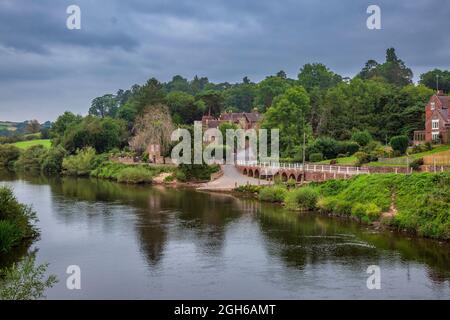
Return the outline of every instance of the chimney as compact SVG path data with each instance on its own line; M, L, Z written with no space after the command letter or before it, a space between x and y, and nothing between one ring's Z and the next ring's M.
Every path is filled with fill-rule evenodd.
M443 96L444 94L443 90L437 90L437 95L439 96Z

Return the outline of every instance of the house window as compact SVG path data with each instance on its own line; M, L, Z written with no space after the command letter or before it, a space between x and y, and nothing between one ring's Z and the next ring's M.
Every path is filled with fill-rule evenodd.
M432 135L432 140L434 141L438 141L439 139L439 133L437 132L433 132Z
M439 120L432 120L432 129L439 129Z
M434 110L435 108L435 102L431 102L431 110Z

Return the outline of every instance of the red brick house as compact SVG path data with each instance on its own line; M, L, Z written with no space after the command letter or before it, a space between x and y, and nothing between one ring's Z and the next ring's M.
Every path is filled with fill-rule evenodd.
M446 144L450 142L450 114L449 110L450 104L450 96L444 95L442 91L439 91L431 97L425 108L425 130L421 131L414 131L414 144L418 144L426 142L438 142Z

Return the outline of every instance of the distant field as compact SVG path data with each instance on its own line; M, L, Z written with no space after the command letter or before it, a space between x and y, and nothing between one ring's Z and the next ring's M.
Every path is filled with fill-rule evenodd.
M48 139L38 139L40 140L37 140L23 141L12 144L14 145L21 149L26 149L32 146L39 145L41 145L45 147L46 148L50 148L51 146L51 141Z

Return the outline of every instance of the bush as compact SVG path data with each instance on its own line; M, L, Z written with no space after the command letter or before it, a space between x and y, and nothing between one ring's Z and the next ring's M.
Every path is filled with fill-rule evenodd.
M381 211L380 207L373 203L369 203L366 207L366 214L369 219L369 220L374 221L376 220L380 217Z
M76 155L66 157L63 161L62 166L64 174L74 176L88 176L92 170L95 166L96 153L95 148L90 147L85 148L85 149L77 151Z
M23 151L18 159L14 165L15 170L21 171L34 172L40 172L42 163L47 151L42 145L35 145Z
M354 155L357 159L356 165L359 166L370 162L370 156L369 154L365 152L359 151L360 152L356 152Z
M313 153L309 155L309 161L314 162L319 162L323 160L323 154L321 153Z
M424 163L424 162L423 158L419 158L414 160L410 163L410 168L411 168L416 171L420 169L420 165L421 167Z
M0 145L0 167L8 168L12 168L14 163L19 157L21 153L20 149L12 145Z
M296 181L295 179L291 178L289 178L286 183L286 186L290 189L295 187L297 182Z
M38 233L32 223L36 221L36 216L30 207L19 203L15 197L11 189L6 187L0 187L0 251L5 252L9 251L14 246L24 239L33 237Z
M41 171L46 174L60 174L62 170L63 166L62 167L63 160L66 155L66 150L60 146L59 146L49 149L46 154L43 158L41 167Z
M219 171L221 166L215 165L210 166L206 164L201 165L191 164L180 164L177 170L183 173L177 176L177 180L182 181L209 181L211 178L211 174Z
M318 192L310 187L301 187L290 192L285 196L285 201L287 208L294 210L300 209L301 210L313 210L316 208L318 197Z
M358 131L353 133L352 136L352 140L359 144L361 146L365 146L370 143L373 139L370 133L366 130L362 131Z
M19 243L22 237L21 232L18 227L11 222L6 220L0 220L0 252L5 252L9 251L9 249L13 247Z
M366 206L363 204L359 203L355 203L352 207L351 211L351 215L356 217L360 219L362 219L366 214Z
M339 158L339 156L343 157L352 155L358 151L360 147L359 144L353 141L338 141L336 146L336 150L337 156L335 156Z
M273 185L275 186L266 187L262 188L259 192L259 198L261 201L272 202L283 202L287 193L287 189L285 187L278 185Z
M118 175L117 176L117 181L123 183L139 184L144 183L150 183L152 182L153 174L149 171L141 167L129 167L120 171Z
M390 143L391 146L393 150L399 152L401 155L405 153L408 147L409 141L408 137L404 135L399 135L401 136L395 136L391 138Z

